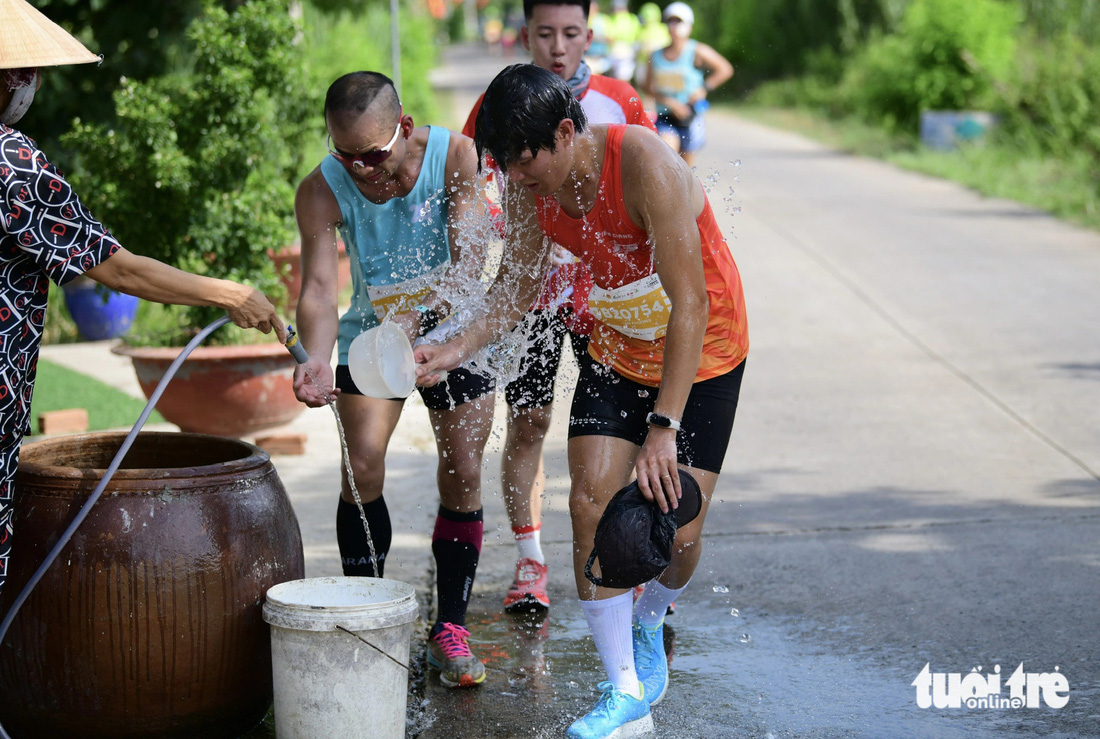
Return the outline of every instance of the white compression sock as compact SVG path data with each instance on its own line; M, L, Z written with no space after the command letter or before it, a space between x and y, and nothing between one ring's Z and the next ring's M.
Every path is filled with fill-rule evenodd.
M637 698L641 697L640 685L634 664L631 622L632 594L628 592L609 599L593 601L581 601L581 606L593 636L596 648L610 680L617 689Z
M686 589L687 584L678 589L669 589L656 580L652 580L647 584L643 593L634 605L634 616L646 627L652 629L660 625L666 614L668 606Z
M513 527L513 533L519 552L519 559L532 559L541 564L545 564L545 560L541 546L541 524L531 526Z

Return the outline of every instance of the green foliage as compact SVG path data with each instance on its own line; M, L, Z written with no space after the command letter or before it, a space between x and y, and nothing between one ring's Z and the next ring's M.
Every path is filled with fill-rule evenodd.
M802 73L826 55L846 54L861 44L875 29L891 29L896 25L907 0L736 0L694 0L690 3L697 18L693 36L709 44L731 61L737 71L732 84L743 91L765 80Z
M323 91L338 77L348 72L364 70L381 72L393 77L389 8L387 3L375 3L364 7L339 9L326 13L311 3L305 6L305 44L310 61L310 71L313 83ZM437 62L434 21L425 14L412 12L402 7L399 16L399 41L401 48L401 96L405 111L421 124L434 120L438 112L434 94L427 77ZM318 109L312 115L319 115Z
M852 59L846 69L839 93L850 110L893 129L915 131L921 110L936 109L955 110L991 106L994 81L1005 78L1010 70L1016 45L1015 34L1021 19L1018 6L994 0L914 0L906 10L896 33L876 36Z
M1056 38L1065 33L1076 36L1080 39L1093 44L1100 42L1100 0L1019 0L1023 8L1028 25L1043 38Z
M196 273L251 284L275 299L284 292L267 251L282 248L293 237L293 189L303 156L297 142L318 126L319 96L307 73L301 48L295 43L300 29L278 0L255 0L230 13L210 2L186 33L194 53L190 70L143 81L125 81L114 96L116 119L112 127L78 122L63 141L79 153L71 179L89 206L128 249ZM218 316L218 309L178 308L176 331L155 337L158 343L176 345Z
M1003 116L1007 132L1023 145L1065 156L1079 152L1092 156L1095 181L1100 184L1100 47L1087 44L1075 35L1065 32L1059 38L1043 39L1031 34L1026 35L1011 78L1003 89Z
M109 121L113 115L112 95L125 79L142 80L163 74L181 63L181 52L186 27L202 10L202 0L175 0L171 2L134 2L128 0L31 0L34 6L78 38L93 52L103 56L101 64L84 64L49 68L43 75L43 86L21 124L23 130L32 131L40 146L51 154L51 160L67 168L68 153L58 147L58 140L77 116L87 121Z
M63 289L51 281L49 287L47 307L42 336L42 344L48 344L75 343L81 340L78 330L65 304Z

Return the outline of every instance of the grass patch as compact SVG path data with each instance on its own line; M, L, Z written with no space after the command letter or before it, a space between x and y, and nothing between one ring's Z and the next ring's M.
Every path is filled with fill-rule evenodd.
M1019 148L994 139L986 144L964 147L950 153L923 148L915 137L894 136L877 127L852 118L836 119L811 110L738 104L732 111L757 122L801 134L833 148L858 155L879 158L900 167L957 182L988 196L1006 198L1034 207L1079 225L1100 231L1100 184L1097 163L1083 154L1059 157Z
M82 407L87 410L89 418L89 430L115 429L133 426L145 406L145 402L92 378L46 360L39 359L31 411L31 429L36 433L38 415L42 412ZM165 423L164 418L154 410L147 423Z

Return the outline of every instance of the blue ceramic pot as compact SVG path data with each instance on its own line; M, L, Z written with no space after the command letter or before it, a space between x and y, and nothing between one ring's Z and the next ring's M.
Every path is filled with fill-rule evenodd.
M139 298L110 290L93 281L78 279L64 286L65 304L82 337L87 340L94 341L116 338L126 333L134 320L139 302Z

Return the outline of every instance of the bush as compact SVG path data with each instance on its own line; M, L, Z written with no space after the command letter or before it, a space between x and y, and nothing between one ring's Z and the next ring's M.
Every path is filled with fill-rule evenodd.
M231 14L209 2L186 34L195 52L191 70L139 82L125 81L114 96L116 122L111 127L78 123L63 141L80 153L71 178L91 209L130 250L193 272L253 285L275 300L286 293L266 252L284 247L293 238L293 191L301 161L300 140L319 127L319 94L308 78L303 56L295 41L300 31L284 4L273 0L253 0ZM132 340L177 346L219 315L217 308L172 308L174 331L144 336L140 325L135 325Z
M310 62L310 76L323 93L333 81L345 73L362 70L382 72L392 77L389 6L374 4L355 11L345 9L326 12L307 4L305 13L306 31L305 43ZM413 115L419 125L436 119L438 112L433 91L427 76L436 64L435 22L428 15L402 10L399 16L402 82L401 98L406 112ZM310 113L319 119L321 111L319 107Z
M1087 45L1075 34L1065 33L1060 37L1046 40L1027 34L1009 82L1004 88L1003 113L1007 132L1026 143L1063 157L1082 151L1100 161L1100 48Z
M876 36L851 60L841 85L840 94L846 106L855 113L894 130L916 131L921 110L954 110L991 107L994 103L993 84L1008 77L1016 47L1015 34L1020 21L1019 6L994 0L914 0L905 11L896 34Z
M732 86L743 91L765 81L815 70L814 65L828 56L846 55L868 38L873 30L894 29L906 0L736 0L689 0L697 20L693 35L712 46L732 62L737 71Z

